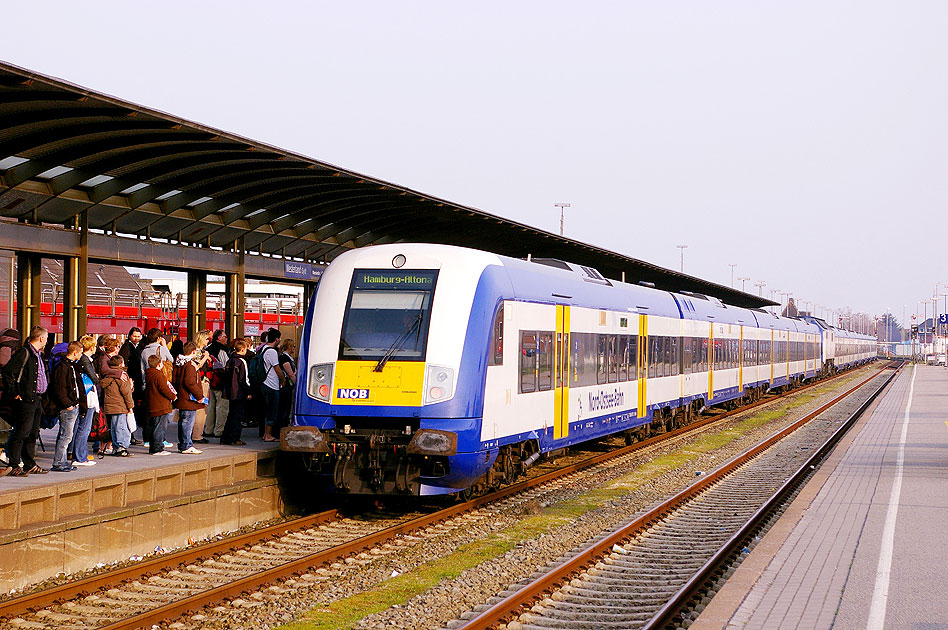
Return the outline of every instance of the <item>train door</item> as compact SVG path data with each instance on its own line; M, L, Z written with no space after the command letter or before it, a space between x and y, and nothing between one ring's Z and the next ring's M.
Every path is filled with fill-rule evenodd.
M709 400L713 399L714 393L713 375L714 373L714 364L715 358L714 345L713 324L709 324L708 353L708 398Z
M775 336L774 331L775 330L771 329L770 358L769 356L770 370L770 385L773 386L774 376L774 366Z
M638 366L637 381L637 390L638 394L637 407L637 418L645 418L647 414L647 385L648 363L649 359L648 352L647 315L639 314L639 339L637 347L637 362Z
M570 345L569 338L570 332L570 306L556 305L556 325L554 359L554 439L568 438L569 430L569 363Z
M739 326L738 362L739 377L738 382L738 386L739 392L743 392L744 386L743 370L744 364L744 349L743 326Z

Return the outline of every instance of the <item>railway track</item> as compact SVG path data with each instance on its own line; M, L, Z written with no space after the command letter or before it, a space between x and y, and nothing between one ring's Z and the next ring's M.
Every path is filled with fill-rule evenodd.
M682 435L689 434L736 414L783 397L773 396L736 410L706 418L685 427L614 451L597 455L527 480L482 497L422 516L397 516L367 520L344 518L332 510L208 545L179 552L33 594L0 602L0 618L5 619L4 627L66 630L93 627L110 629L148 627L252 591L285 578L339 561L360 562L367 549L376 555L383 546L396 547L402 535L420 535L440 527L463 527L466 520L482 518L484 513L508 510L527 501L538 500L568 480L596 479L598 467L633 456L641 450ZM324 579L311 573L304 577L313 580ZM792 390L794 395L807 388Z
M650 629L687 627L703 605L693 600L707 597L715 582L727 569L721 567L736 556L791 494L898 372L886 376L877 373L665 501L604 536L563 563L499 597L477 614L450 625L456 630L472 630L498 627L505 622L510 630L602 628L639 628ZM836 404L866 387L873 379L882 381L829 437L800 436L794 432Z

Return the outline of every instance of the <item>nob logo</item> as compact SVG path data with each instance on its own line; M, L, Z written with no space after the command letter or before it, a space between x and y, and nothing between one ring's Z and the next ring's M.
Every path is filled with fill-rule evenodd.
M337 397L340 399L360 399L364 400L369 398L369 389L356 389L342 388L337 390Z

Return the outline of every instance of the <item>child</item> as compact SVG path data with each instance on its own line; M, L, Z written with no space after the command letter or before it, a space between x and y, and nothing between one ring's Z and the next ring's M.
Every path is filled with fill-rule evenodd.
M145 372L144 379L144 410L150 420L149 425L152 434L143 436L149 443L149 452L153 455L169 455L170 453L164 450L165 431L173 412L172 402L177 398L176 393L169 383L161 367L162 360L159 354L152 354L146 359L148 367Z
M235 351L231 356L226 366L222 384L223 386L222 394L230 401L229 405L228 414L221 438L221 444L246 445L240 438L248 400L251 394L247 363L248 345L247 341L243 339L237 339L234 345Z
M132 382L127 378L104 376L100 381L103 393L103 410L110 424L113 446L113 456L128 457L131 438L128 422L127 414L133 413L134 406ZM108 366L114 370L121 370L123 375L125 367L124 360L120 355L115 354L108 359Z
M60 426L55 448L52 470L56 472L69 472L78 469L67 459L68 448L72 442L75 424L79 414L80 394L85 395L84 389L81 389L76 371L76 362L82 353L82 346L77 342L70 342L67 347L66 355L56 366L51 377L49 397L59 410L59 422Z

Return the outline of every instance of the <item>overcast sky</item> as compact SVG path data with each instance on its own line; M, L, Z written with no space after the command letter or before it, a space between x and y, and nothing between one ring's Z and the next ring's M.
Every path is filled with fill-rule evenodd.
M902 316L903 305L930 298L937 282L948 293L948 176L948 3L851 1L505 2L165 2L59 2L5 4L0 60L551 231L560 229L556 202L568 202L565 235L670 268L679 268L679 244L686 244L684 271L728 285L735 262L737 275L766 283L813 303Z

